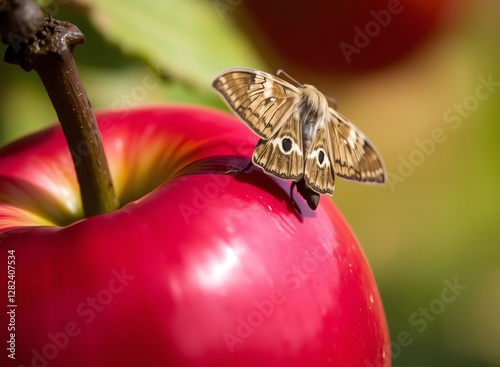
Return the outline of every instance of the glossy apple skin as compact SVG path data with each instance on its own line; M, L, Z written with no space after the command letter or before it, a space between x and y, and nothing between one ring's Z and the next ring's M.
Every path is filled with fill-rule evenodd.
M331 200L323 196L317 211L311 211L301 197L296 197L302 216L293 209L288 194L289 182L273 178L254 168L238 175L221 174L228 168L246 166L257 139L244 125L231 115L208 109L173 105L125 112L108 112L97 114L112 174L121 198L138 198L114 212L77 221L81 211L75 177L69 169L54 175L67 153L64 138L58 127L46 130L0 150L0 259L4 275L0 285L4 301L7 294L7 262L10 249L15 253L15 365L36 366L305 366L391 366L389 336L384 312L375 281L365 257L352 231ZM64 221L65 217L76 221L66 226L40 225L43 221ZM11 320L3 311L0 320L4 330Z

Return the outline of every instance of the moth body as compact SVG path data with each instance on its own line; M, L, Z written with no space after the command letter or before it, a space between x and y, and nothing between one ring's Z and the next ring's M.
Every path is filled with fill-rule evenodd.
M354 182L381 184L385 182L385 170L381 159L373 146L358 128L329 105L326 97L312 85L295 86L273 75L253 69L243 68L233 68L225 71L215 78L213 86L222 97L232 111L260 137L252 157L252 162L274 176L295 181L291 188L295 186L311 208L315 209L319 202L319 194L334 194L335 175Z
M303 148L306 153L309 151L315 136L317 127L320 121L323 121L328 115L328 103L326 99L314 86L309 85L305 85L299 89L301 93L297 111L297 118L302 124L302 138Z

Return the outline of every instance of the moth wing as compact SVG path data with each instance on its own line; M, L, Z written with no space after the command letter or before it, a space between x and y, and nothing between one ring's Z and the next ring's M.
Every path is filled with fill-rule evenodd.
M333 140L333 165L335 173L340 177L345 179L362 183L367 183L384 184L386 175L384 166L381 158L371 143L357 127L348 120L333 109L329 107L330 117L330 121L328 125L329 134Z
M267 172L273 175L281 178L297 180L302 178L304 169L303 146L301 125L298 113L296 112L289 116L271 138L267 140L261 139L255 148L252 159L255 164L261 167Z
M306 184L315 191L322 194L328 194L332 195L335 187L335 179L332 155L333 151L331 139L329 135L329 130L327 126L328 121L324 120L318 123L311 146L306 154L304 174Z
M298 101L300 98L300 92L296 87L283 80L272 75L258 70L241 68L233 68L225 71L215 78L213 82L213 86L223 98L228 106L257 134L263 139L268 139L275 134L277 128L287 120L297 107Z

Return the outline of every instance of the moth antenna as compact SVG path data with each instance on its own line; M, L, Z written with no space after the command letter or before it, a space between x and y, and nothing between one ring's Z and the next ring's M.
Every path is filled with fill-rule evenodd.
M336 99L325 95L326 98L329 102L333 104L335 110L338 111L338 101Z
M280 69L277 71L277 75L284 74L288 79L292 81L297 85L303 87L303 84L299 82L293 78L287 73L284 70Z
M281 69L280 68L277 72L277 75L284 74L287 78L295 83L295 84L300 86L303 87L304 85L296 80L283 70ZM335 110L338 110L338 101L334 98L327 96L325 96L328 101L333 104Z

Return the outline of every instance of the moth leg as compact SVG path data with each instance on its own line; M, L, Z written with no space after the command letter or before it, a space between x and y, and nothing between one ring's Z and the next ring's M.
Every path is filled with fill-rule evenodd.
M295 209L296 209L298 213L302 215L302 213L297 203L293 197L293 191L297 183L296 181L292 181L290 188L290 198L292 202Z
M253 163L251 160L250 161L246 167L242 169L234 169L225 171L225 174L239 174L247 171L252 167Z

